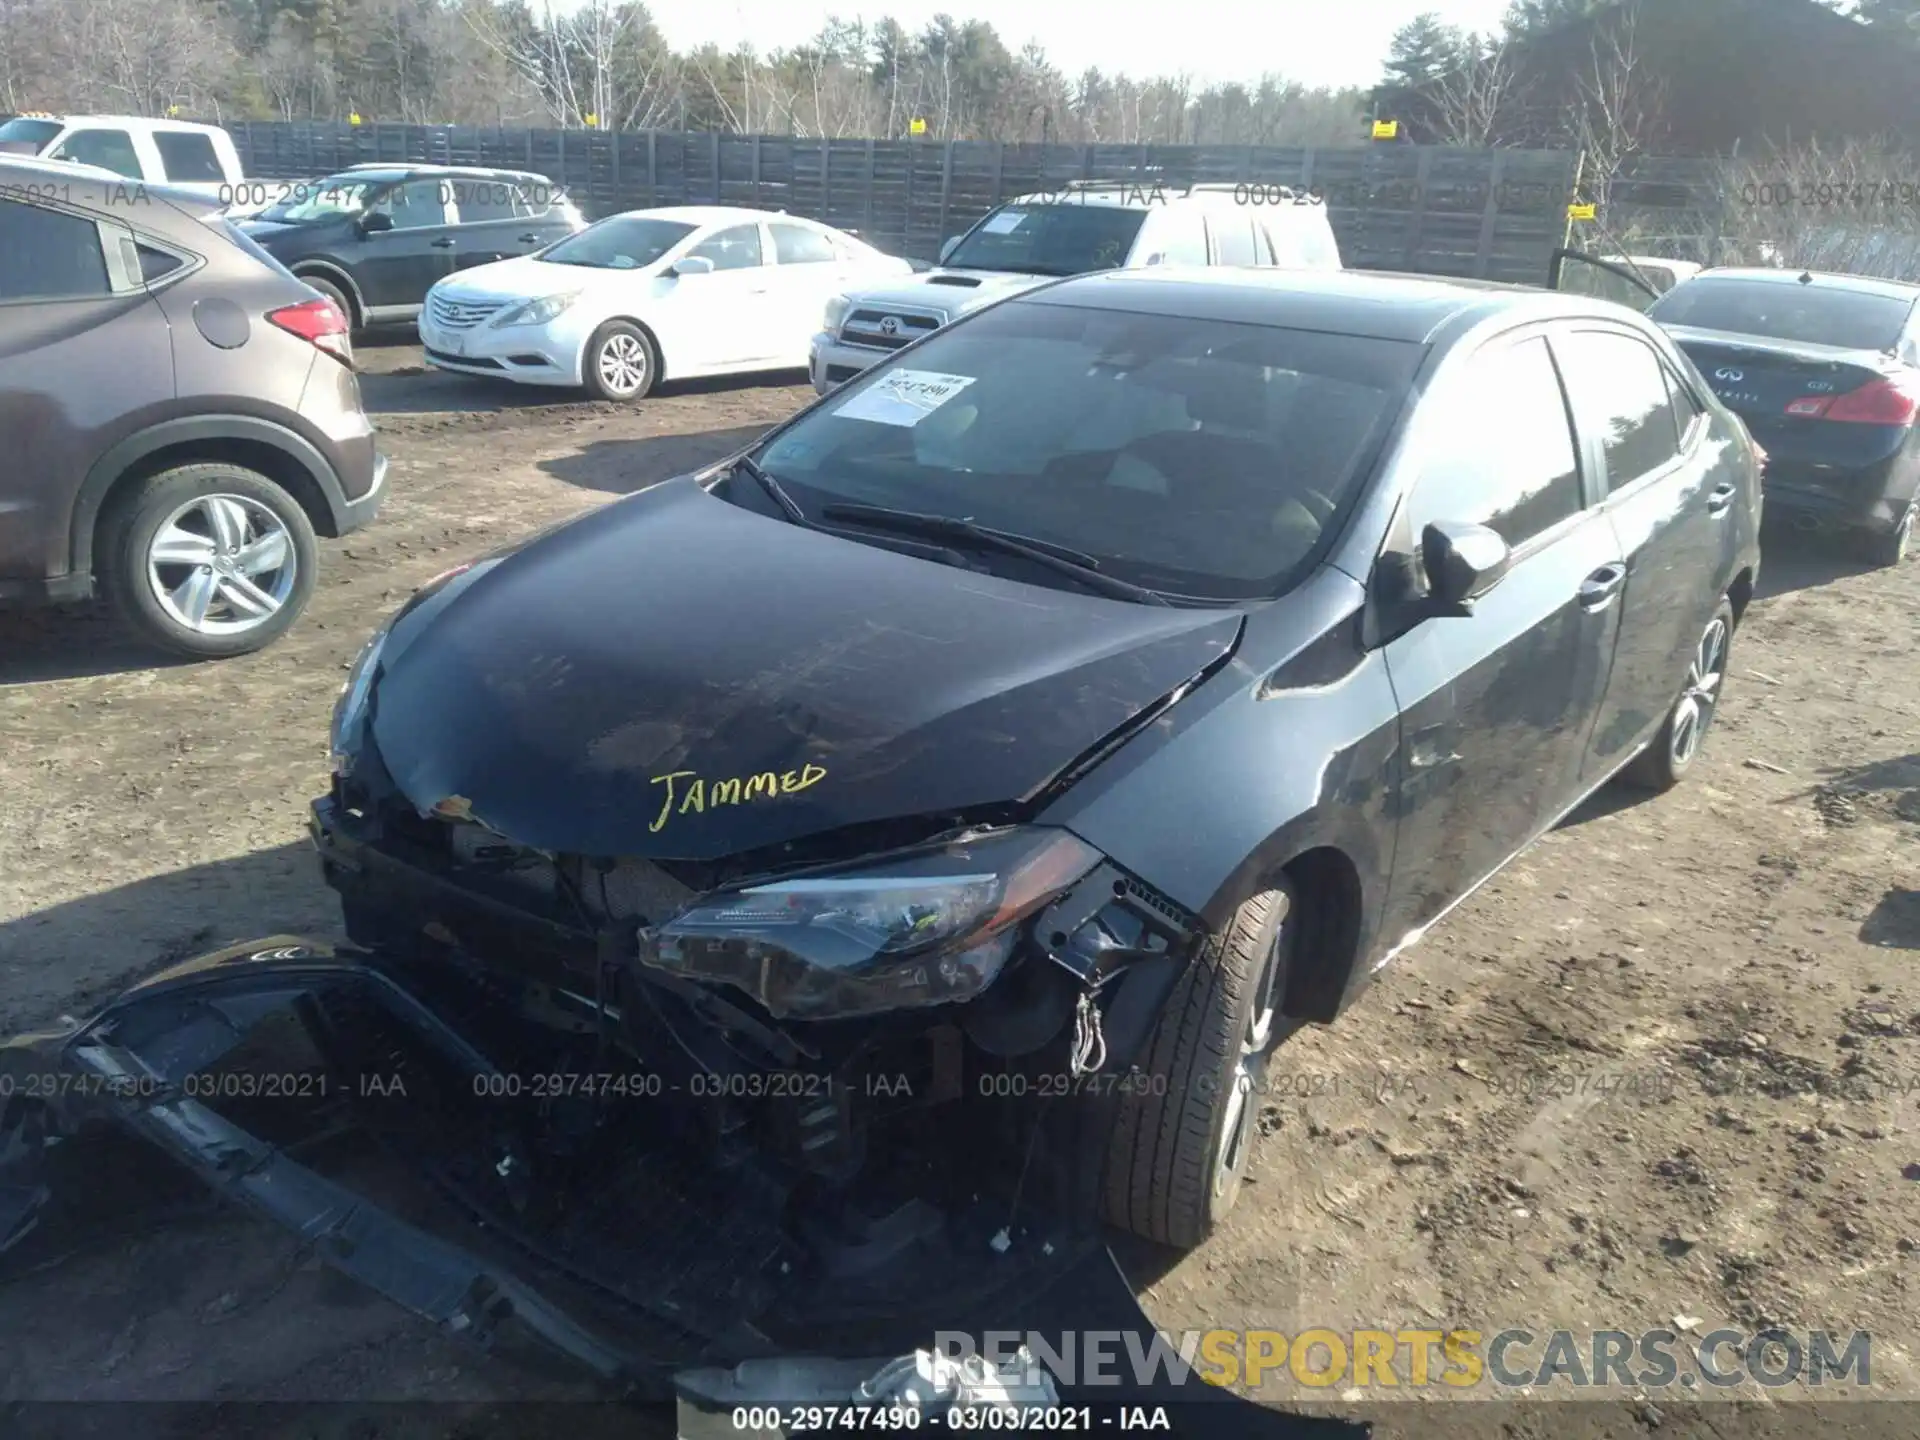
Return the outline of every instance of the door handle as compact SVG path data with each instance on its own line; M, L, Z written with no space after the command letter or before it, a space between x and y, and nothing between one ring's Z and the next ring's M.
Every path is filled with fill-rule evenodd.
M529 232L518 237L516 243L527 244L539 243L541 237L536 233Z
M1737 486L1731 482L1723 482L1710 493L1707 502L1707 511L1714 516L1726 513L1731 506L1737 492Z
M1627 575L1626 566L1619 564L1613 564L1594 571L1579 587L1579 601L1583 609L1594 611L1604 608L1616 597L1622 588Z
M443 237L430 242L433 248L450 249L455 248L457 241L451 237Z

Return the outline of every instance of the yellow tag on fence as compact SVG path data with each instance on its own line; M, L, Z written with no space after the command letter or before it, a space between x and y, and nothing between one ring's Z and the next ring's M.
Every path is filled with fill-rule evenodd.
M1396 139L1398 135L1398 120L1374 120L1372 127L1372 138L1379 140L1389 140Z
M1592 221L1596 219L1597 213L1596 205L1592 203L1575 203L1568 206L1567 215L1570 220L1577 220Z
M927 121L923 118L915 117L910 120L910 134L916 136L925 134L927 130Z

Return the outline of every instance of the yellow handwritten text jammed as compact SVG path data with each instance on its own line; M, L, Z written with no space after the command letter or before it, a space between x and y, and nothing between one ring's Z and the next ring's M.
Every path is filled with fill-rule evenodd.
M710 809L774 799L807 790L827 777L827 768L809 763L796 770L780 772L767 771L745 776L709 780L690 770L652 777L650 784L665 787L660 811L649 827L652 833L659 833L675 814L698 814Z

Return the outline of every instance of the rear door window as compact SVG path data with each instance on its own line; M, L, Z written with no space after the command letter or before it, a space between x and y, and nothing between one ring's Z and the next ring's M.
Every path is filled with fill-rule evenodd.
M769 227L773 237L778 264L787 265L835 262L836 256L833 244L827 237L807 227L786 223L774 222Z
M133 138L127 131L120 129L87 129L71 132L50 154L50 158L99 167L129 178L143 178L144 173Z
M0 199L0 302L104 298L112 291L98 227L92 220L21 201Z
M157 131L152 137L161 159L165 179L176 182L197 183L220 183L226 179L211 137L199 132Z
M447 188L455 203L461 224L511 220L522 216L517 204L519 198L517 188L506 182L481 179L447 182Z

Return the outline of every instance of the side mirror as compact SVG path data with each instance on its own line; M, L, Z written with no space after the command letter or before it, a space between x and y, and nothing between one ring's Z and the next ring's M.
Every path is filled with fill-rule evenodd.
M1482 525L1435 521L1424 528L1421 539L1422 558L1429 584L1429 600L1434 613L1449 616L1471 615L1474 601L1492 589L1506 574L1511 564L1511 550L1500 534Z
M1165 253L1156 251L1146 256L1143 262L1144 265L1150 267L1165 264Z
M364 214L358 218L357 227L363 235L393 231L394 225L393 218L389 213L375 211Z
M716 269L713 262L709 257L688 255L682 258L671 267L669 273L677 277L710 274Z
M943 242L939 251L939 260L943 264L948 260L961 241L962 236L949 236Z

